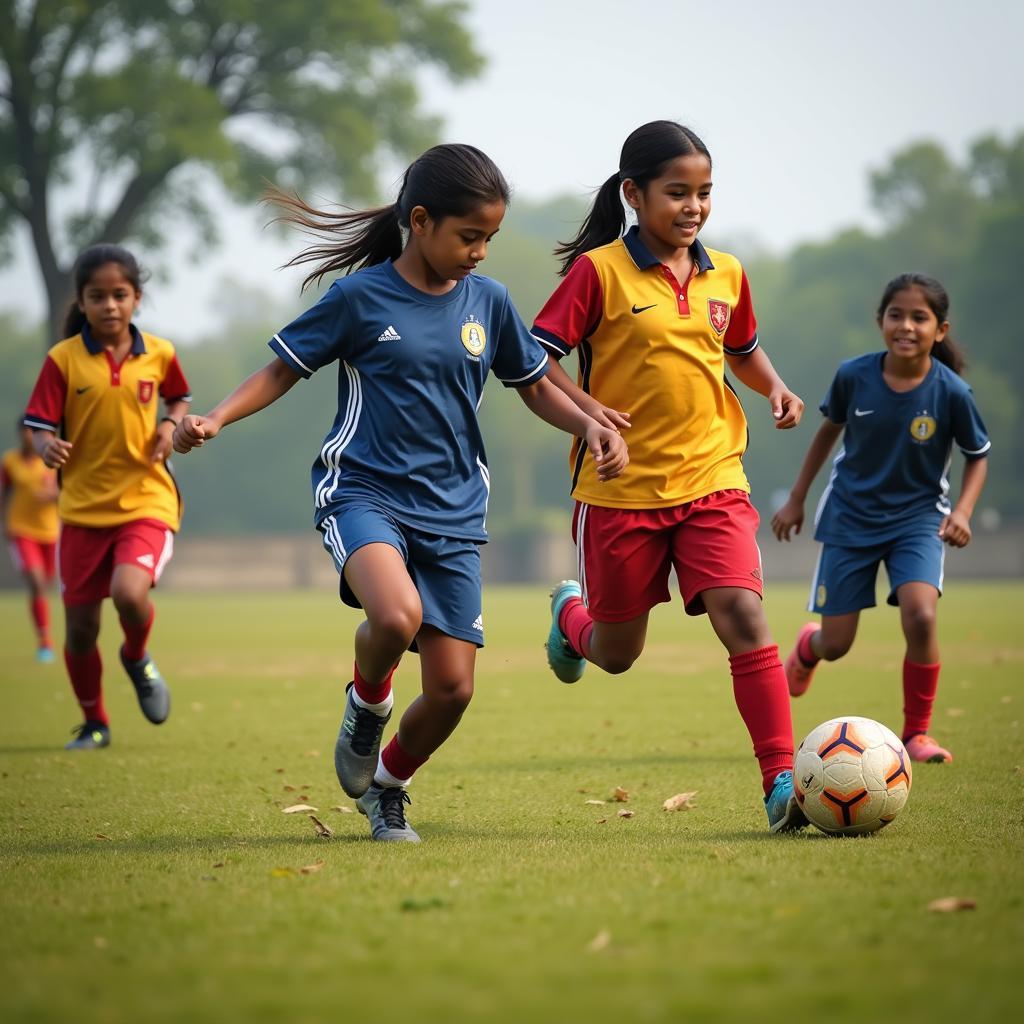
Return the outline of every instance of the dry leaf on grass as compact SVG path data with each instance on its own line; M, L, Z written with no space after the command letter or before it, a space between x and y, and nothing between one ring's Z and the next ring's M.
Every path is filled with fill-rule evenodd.
M96 832L94 836L95 839L106 841L112 841L110 836L103 833Z
M619 818L623 818L627 819L631 818L635 816L635 812L633 810L625 809L620 809L617 813Z
M599 799L589 799L585 801L585 805L600 806L605 805L607 801Z
M220 861L213 864L213 868L222 868L226 866L226 861Z
M295 871L290 867L275 867L270 871L270 876L276 878L281 878L292 877L295 875Z
M595 936L585 947L588 952L600 952L608 948L611 942L611 933L606 929L602 929Z
M333 837L333 833L331 829L323 823L313 814L309 814L309 817L313 823L316 830L317 835L322 838L328 839Z
M318 808L305 803L299 803L282 809L282 813L289 814L304 812L317 812Z
M282 787L283 791L290 792L295 791L296 787L293 785L285 783Z
M349 814L354 813L351 808L343 805L334 805L331 809L340 813Z
M664 811L672 811L689 810L694 808L693 798L697 795L697 791L687 792L677 794L669 798L664 801L662 807Z
M596 823L598 824L602 824L606 823L608 819L606 818L599 818L601 819L596 819Z
M301 874L307 875L317 873L323 868L325 861L319 859L316 863L303 866L299 869Z
M953 897L947 897L934 900L928 904L927 910L934 912L954 912L964 910L972 910L976 908L976 903L973 899Z
M629 792L622 787L616 786L612 792L612 799L616 802L628 802L629 798Z

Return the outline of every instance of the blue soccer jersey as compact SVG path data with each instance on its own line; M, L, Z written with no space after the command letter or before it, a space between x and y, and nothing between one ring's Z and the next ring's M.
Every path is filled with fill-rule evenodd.
M421 292L403 279L389 261L337 280L317 303L272 338L269 346L291 369L305 377L338 360L338 412L312 468L316 525L352 497L379 506L400 522L429 533L484 542L489 473L477 414L489 370L508 387L527 387L545 376L548 356L521 321L504 286L488 278L471 274L443 296Z
M991 445L968 384L953 371L935 359L925 379L910 392L895 392L884 382L883 369L884 351L855 358L841 364L819 409L831 422L844 426L843 445L834 460L831 476L817 508L815 539L852 548L889 541L915 528L937 529L942 518L950 513L948 475L954 442L968 460L984 457Z

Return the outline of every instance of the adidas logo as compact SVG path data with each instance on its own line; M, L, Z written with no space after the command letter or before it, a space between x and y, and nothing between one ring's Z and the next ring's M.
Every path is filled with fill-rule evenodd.
M137 562L150 569L154 569L155 561L152 553L146 553L137 557Z
M401 336L392 325L389 325L383 333L377 338L378 342L397 341L401 340Z
M478 615L472 624L472 628L482 632L483 628L482 615Z

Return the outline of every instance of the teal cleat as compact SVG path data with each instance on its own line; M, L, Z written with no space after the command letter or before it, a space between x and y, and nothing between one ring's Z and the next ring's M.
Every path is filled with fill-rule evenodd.
M559 625L559 615L566 602L573 598L581 598L582 594L580 585L577 581L568 580L560 582L551 593L551 606L552 622L545 646L548 664L558 679L567 684L576 683L582 676L586 666L586 660L572 648Z
M35 659L38 664L52 664L55 660L55 654L52 648L47 646L41 646L37 649Z
M65 750L90 750L108 747L110 743L110 734L109 727L102 722L94 721L87 721L71 730L76 738L65 745Z
M782 771L775 779L772 791L764 800L770 828L773 833L797 830L806 827L809 823L798 803L794 792L792 771Z

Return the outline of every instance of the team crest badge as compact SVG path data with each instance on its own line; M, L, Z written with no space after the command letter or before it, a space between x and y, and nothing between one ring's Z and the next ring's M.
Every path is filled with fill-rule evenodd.
M154 382L151 380L142 380L138 382L137 393L139 402L144 405L149 403L152 400L154 391Z
M709 319L712 326L718 334L723 334L728 326L731 315L731 308L728 303L715 299L708 299L708 305Z
M462 344L472 356L479 357L483 352L486 345L486 334L483 324L470 315L462 325L460 334Z
M935 432L937 424L935 419L928 415L923 414L915 417L912 421L910 427L910 431L913 438L917 441L922 443L927 441L932 437Z
M821 608L825 606L827 597L827 592L825 584L819 584L816 591L815 601L815 605L817 608Z

